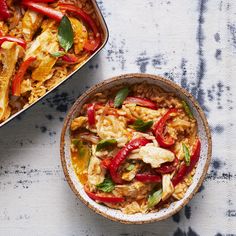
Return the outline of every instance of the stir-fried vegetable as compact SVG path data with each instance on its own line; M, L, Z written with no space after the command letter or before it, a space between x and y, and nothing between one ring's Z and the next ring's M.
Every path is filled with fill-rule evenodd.
M184 153L185 162L188 167L190 164L190 155L188 147L183 143L182 146Z
M110 196L108 197L109 196L104 196L92 193L93 192L86 191L86 194L92 199L99 202L106 203L120 203L125 201L125 199L121 197Z
M24 61L21 65L19 69L15 75L12 81L12 95L16 96L20 96L21 92L21 82L28 68L31 64L32 63L36 60L36 57L30 57Z
M124 88L119 91L118 92L116 95L114 102L114 107L116 108L120 107L125 99L128 95L129 91L129 89L130 88L126 87Z
M1 36L0 39L0 48L2 44L7 41L10 42L15 42L19 45L25 49L26 49L26 45L27 46L25 41L21 39L15 37L9 36Z
M179 161L178 162L178 158L175 158L173 162L168 162L163 164L158 168L155 169L155 171L163 175L166 174L173 172L176 168L177 165Z
M157 108L157 107L156 103L155 103L148 99L140 97L128 97L124 100L124 104L133 103L138 105L141 106L156 110Z
M161 189L157 191L150 195L149 194L148 203L148 208L152 208L156 206L161 200L162 196L162 191Z
M71 23L68 17L64 15L60 22L58 29L58 40L60 44L60 45L66 52L72 47L73 43L73 31Z
M103 182L96 186L97 188L98 189L104 192L112 192L114 190L115 186L112 180L110 179L105 179Z
M118 173L118 169L120 166L125 160L130 152L145 145L150 142L150 141L145 138L138 138L131 141L127 144L126 144L124 148L122 148L112 160L110 166L110 173L112 178L115 183L121 183L123 182L121 178Z
M132 128L138 131L145 132L149 130L150 130L151 126L152 128L153 122L153 121L144 122L142 119L137 119L131 126Z
M199 139L197 139L193 147L192 152L190 159L190 165L188 166L184 163L180 166L179 170L173 178L172 181L173 185L175 186L183 180L185 176L191 172L195 166L199 159L200 155L201 144Z
M25 6L32 10L47 16L52 19L53 19L58 22L60 22L62 19L64 15L63 13L47 6L41 3L36 2L31 0L23 0L22 3Z
M162 179L160 175L156 175L149 173L141 173L143 174L138 174L134 177L139 181L148 183L157 182L161 182Z
M115 147L113 146L117 144L117 141L114 139L105 139L107 140L102 140L97 144L96 151L99 151L106 148L110 149L108 148L113 147Z
M110 169L109 168L111 161L112 158L110 157L111 158L106 158L101 161L101 166L106 169Z
M6 20L10 17L10 13L7 5L6 0L0 0L0 20Z
M178 110L174 108L173 109L169 109L169 111L156 123L154 128L154 132L156 136L156 138L158 142L161 147L168 147L172 146L175 142L175 141L170 135L164 134L164 130L166 125L167 120L171 118L172 116L177 114Z
M182 101L182 105L185 111L190 118L194 118L193 114L188 104L183 100Z
M29 0L35 2L47 3L51 3L57 1L55 0ZM24 1L26 0L22 0Z
M133 164L129 164L129 166L125 169L128 171L132 171L135 167L135 165Z
M79 8L71 4L59 3L60 8L74 14L80 18L88 24L91 28L93 32L94 36L94 38L86 42L84 48L89 51L94 51L100 46L101 42L101 36L99 32L96 24L92 18L86 13Z
M91 103L93 104L89 104L87 107L87 110L88 122L90 126L96 125L95 124L96 120L95 119L95 103Z

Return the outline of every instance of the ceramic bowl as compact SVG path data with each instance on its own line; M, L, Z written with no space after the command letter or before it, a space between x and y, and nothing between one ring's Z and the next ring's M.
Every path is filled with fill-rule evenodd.
M63 129L62 128L60 150L62 166L64 171L65 176L72 190L81 201L97 213L109 219L123 223L130 224L140 224L163 220L175 214L189 202L202 184L210 162L212 149L212 144L210 130L204 113L198 103L190 93L173 82L158 76L145 74L128 74L119 76L103 81L92 87L81 96L77 100L70 110L64 122ZM84 190L82 185L79 181L72 167L70 151L70 125L72 120L78 115L83 104L87 103L95 93L101 92L120 85L130 85L141 82L145 82L151 85L155 85L159 86L165 90L174 93L183 100L187 101L198 123L198 133L202 145L200 159L197 165L196 172L193 178L193 181L185 194L184 198L171 204L168 208L164 208L157 212L144 214L140 213L129 215L125 214L118 210L112 209L97 203L88 197Z

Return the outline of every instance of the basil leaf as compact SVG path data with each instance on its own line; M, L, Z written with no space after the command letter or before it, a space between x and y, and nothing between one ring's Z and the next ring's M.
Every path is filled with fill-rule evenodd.
M102 149L107 148L112 146L112 147L117 144L117 141L114 139L104 139L106 140L102 140L97 144L96 151L100 151Z
M115 185L111 179L105 179L104 181L96 186L98 189L104 192L110 192L114 190L115 186Z
M136 130L138 131L145 132L150 129L153 124L153 121L144 122L143 120L139 119L137 119L133 124L131 127Z
M185 162L188 167L190 164L190 153L188 147L183 143L182 145L184 153Z
M134 169L135 165L134 164L130 164L126 169L128 171L132 171Z
M190 118L194 118L193 114L188 104L184 101L182 101L182 105L185 111Z
M59 25L58 30L58 38L60 46L67 52L72 46L73 44L73 31L71 23L68 17L64 15Z
M114 106L115 108L119 108L123 103L123 102L128 95L129 91L129 88L127 87L124 88L118 91L114 100Z
M155 192L151 195L149 195L148 202L148 208L152 208L160 202L162 197L162 189L159 190Z
M65 55L66 53L62 51L58 51L60 52L50 53L51 56L56 57L60 57Z

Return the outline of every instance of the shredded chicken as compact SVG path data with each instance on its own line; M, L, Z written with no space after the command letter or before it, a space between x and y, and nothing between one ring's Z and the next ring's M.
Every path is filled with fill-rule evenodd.
M124 146L127 142L129 137L127 136L129 135L126 129L126 122L120 120L116 117L112 115L107 115L109 116L103 116L99 117L96 124L97 130L98 135L103 139L107 139L114 138L117 140L118 146L119 147L120 147Z
M123 196L124 196L137 199L141 199L145 197L147 193L151 190L151 186L141 182L133 182L135 183L120 185L116 185L115 190L112 192L115 193L116 195Z
M139 159L146 163L151 165L153 168L157 168L161 166L160 165L166 162L171 162L174 160L175 156L172 152L166 149L161 148L156 146L152 143L151 143L140 148L139 151L135 152L129 156L129 159Z

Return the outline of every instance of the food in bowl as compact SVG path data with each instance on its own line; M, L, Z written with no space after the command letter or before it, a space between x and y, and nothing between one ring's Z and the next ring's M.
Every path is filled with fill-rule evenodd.
M24 0L20 1L4 0L0 0L0 123L4 121L15 113L35 102L47 92L53 88L66 78L66 76L73 72L101 46L103 35L91 0Z
M158 211L173 202L182 199L191 183L200 154L201 144L198 135L197 123L187 103L172 93L166 92L160 87L143 83L139 83L126 87L116 88L95 94L82 108L77 117L73 119L70 126L71 152L71 157L73 168L87 195L96 202L121 211L126 214L143 213Z

